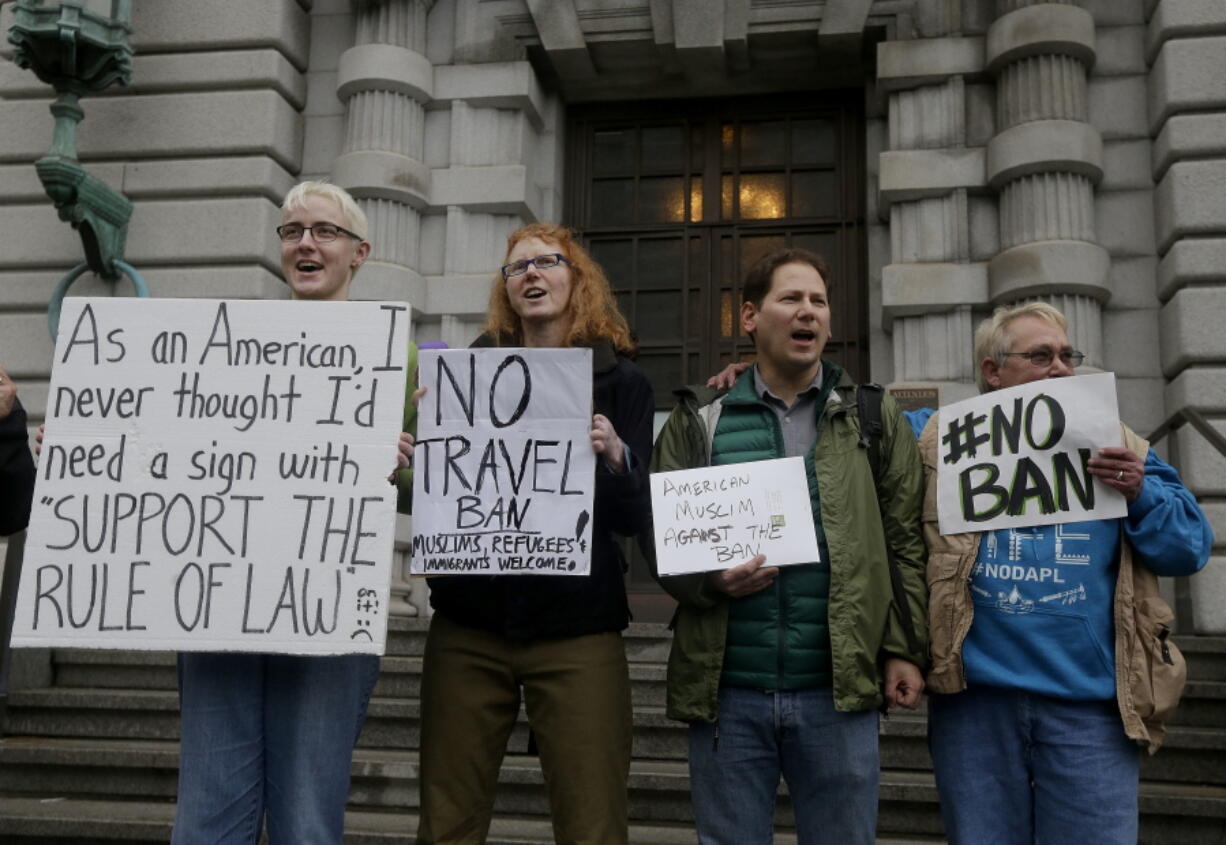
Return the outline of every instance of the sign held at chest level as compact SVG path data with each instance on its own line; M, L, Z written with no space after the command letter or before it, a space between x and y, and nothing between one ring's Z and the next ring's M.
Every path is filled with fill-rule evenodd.
M939 521L942 534L1122 517L1127 513L1122 495L1093 478L1087 462L1101 447L1121 444L1114 375L1109 372L1084 376L1042 380L992 392L944 407L939 411L937 456Z

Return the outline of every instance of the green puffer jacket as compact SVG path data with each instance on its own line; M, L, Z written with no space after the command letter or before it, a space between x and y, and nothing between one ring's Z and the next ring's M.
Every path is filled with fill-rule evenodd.
M881 443L881 509L865 449L860 447L854 383L844 374L822 411L813 462L821 496L821 520L827 542L831 570L828 618L832 655L835 707L843 712L873 709L883 703L881 667L887 657L898 657L927 668L927 593L925 581L926 553L920 523L923 489L922 468L913 433L890 396L885 397L882 412L885 431ZM707 586L705 574L658 578L661 584L679 603L674 620L674 638L668 666L668 716L683 721L716 720L718 691L726 644L730 597ZM680 400L657 439L650 466L653 473L710 465L711 439L722 409L717 391L695 385L676 391ZM893 605L886 546L887 538L898 562L921 652L910 652L900 617Z
M756 689L797 690L829 685L831 681L831 654L827 624L829 588L829 553L820 521L820 494L812 453L807 454L804 462L821 563L784 567L772 587L729 603L729 616L721 684ZM751 373L738 380L720 402L722 410L712 443L711 465L725 465L785 457L784 435L776 414L756 393ZM827 365L817 401L823 403L839 379L843 370L835 365Z

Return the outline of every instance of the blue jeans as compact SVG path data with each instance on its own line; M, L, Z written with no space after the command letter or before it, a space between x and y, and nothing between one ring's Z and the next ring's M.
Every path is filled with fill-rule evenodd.
M949 695L932 694L929 706L929 742L944 823L951 845L1029 845L1033 843L1083 843L1133 845L1137 842L1139 746L1125 736L1116 701L1070 701L1014 690L980 687Z
M787 783L795 818L799 844L826 843L833 845L871 845L875 841L879 785L878 712L836 712L831 688L772 692L722 686L719 691L719 713L717 723L692 723L689 730L691 792L699 842L703 845L757 845L773 841L773 819L780 774Z
M316 657L227 653L182 653L178 660L181 715L181 742L178 799L172 842L176 845L256 845L266 813L270 845L339 845L342 837L353 750L379 670L378 657L362 655Z

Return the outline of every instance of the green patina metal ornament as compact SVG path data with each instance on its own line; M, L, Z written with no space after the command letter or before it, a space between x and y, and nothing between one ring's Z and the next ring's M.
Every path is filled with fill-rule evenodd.
M132 210L131 201L84 170L77 159L76 130L85 113L79 104L80 97L115 84L126 85L132 77L130 36L131 0L112 0L110 18L82 7L80 2L44 4L39 0L19 0L14 9L14 21L7 38L15 48L14 63L34 72L39 79L53 86L58 96L50 108L55 120L51 149L36 164L36 170L61 219L71 223L81 237L90 271L109 279L117 279L122 274L116 263L123 260L128 223Z

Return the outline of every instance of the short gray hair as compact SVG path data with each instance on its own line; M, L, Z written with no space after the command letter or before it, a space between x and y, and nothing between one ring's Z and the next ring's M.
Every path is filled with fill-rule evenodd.
M1007 327L1015 320L1024 317L1036 317L1058 327L1067 334L1068 324L1066 317L1056 308L1045 302L1035 301L1012 306L997 307L991 316L981 323L975 333L974 352L976 382L981 393L988 392L990 388L982 371L982 361L990 357L1001 366L1005 364L1005 353L1010 351L1012 339Z

